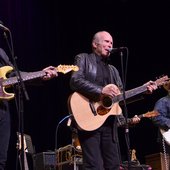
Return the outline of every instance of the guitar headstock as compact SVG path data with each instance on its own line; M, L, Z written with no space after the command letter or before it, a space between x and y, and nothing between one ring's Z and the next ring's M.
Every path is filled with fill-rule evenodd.
M159 114L159 112L155 110L151 111L146 112L148 113L143 114L143 117L149 118L158 116Z
M156 80L155 83L158 85L156 86L161 86L167 84L170 79L169 78L167 75L164 76Z
M57 72L61 72L61 73L65 74L71 71L78 71L79 70L78 66L74 65L60 65L56 68L57 70Z

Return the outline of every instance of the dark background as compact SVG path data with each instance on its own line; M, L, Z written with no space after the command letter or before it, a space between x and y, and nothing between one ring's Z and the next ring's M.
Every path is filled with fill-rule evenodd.
M0 0L0 19L10 30L12 34L13 42L18 68L25 71L37 71L49 65L57 66L60 64L73 64L74 57L77 53L84 52L90 52L91 48L91 39L94 33L101 30L105 30L109 32L114 36L114 47L127 46L129 50L129 54L126 81L127 79L126 89L131 89L137 87L150 80L154 80L160 76L169 74L169 62L170 14L168 1L143 1L127 0L83 1L25 0ZM28 86L27 90L30 100L28 101L24 100L24 132L31 136L37 153L55 149L56 128L60 120L69 114L67 107L67 99L72 92L69 87L69 83L70 73L64 75L60 73L58 77L52 80L46 82L41 86ZM152 123L150 119L142 119L140 123L133 128L130 128L130 139L131 149L136 149L137 157L141 163L145 163L145 157L146 155L158 152L158 147L156 141L157 129ZM154 104L158 99L167 93L161 87L151 95L145 96L145 99L128 105L129 118L136 114L141 114L153 110ZM17 124L17 115L13 101L11 101L12 127L12 136L9 151L9 158L8 163L11 167L15 167L15 144L16 146L15 136ZM61 147L71 143L71 133L65 121L58 127L57 143L57 147ZM119 69L122 77L120 56L111 55L111 63ZM126 148L124 136L124 130L120 130L120 143L122 155L126 155ZM12 60L7 44L3 36L3 32L0 29L0 45L5 49L11 60ZM128 57L124 56L124 60Z

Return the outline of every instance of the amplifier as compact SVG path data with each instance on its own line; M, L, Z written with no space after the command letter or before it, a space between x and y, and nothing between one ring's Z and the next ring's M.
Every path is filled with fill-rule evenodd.
M81 157L74 157L71 162L63 163L61 163L57 164L56 170L83 170L83 162Z
M76 164L80 164L79 163L81 164L82 160L82 152L76 149L75 148L73 145L69 145L62 147L57 150L56 153L57 161L57 165L68 164L66 163L70 164L74 163L76 160Z
M56 170L56 153L54 152L41 152L43 153L38 153L33 156L33 158L34 170Z
M56 151L57 163L56 169L59 170L82 170L82 166L83 162L82 158L82 154L81 150L77 150L73 145L68 145L60 148Z
M55 170L83 170L83 169L82 165L70 164L66 163L68 164L64 164L61 166L57 167L57 169Z

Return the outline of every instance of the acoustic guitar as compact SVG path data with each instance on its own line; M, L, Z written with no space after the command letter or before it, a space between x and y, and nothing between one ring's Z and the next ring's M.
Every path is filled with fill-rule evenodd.
M105 107L102 100L95 102L89 101L89 99L79 93L75 92L69 96L68 101L68 107L70 112L73 116L79 128L83 130L90 131L95 130L101 126L110 115L120 115L122 112L122 110L120 106L119 107L119 102L124 100L123 94L120 94L112 98L110 102L112 104L108 107ZM125 99L127 99L134 96L147 91L147 85L145 84L143 85L138 87L127 91L125 93ZM169 80L168 76L163 76L163 77L156 80L155 83L156 83L158 87L164 84Z

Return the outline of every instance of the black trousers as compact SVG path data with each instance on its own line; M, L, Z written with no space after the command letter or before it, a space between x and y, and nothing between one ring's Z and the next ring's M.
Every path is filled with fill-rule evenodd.
M10 136L10 114L7 105L5 105L2 103L0 103L0 170L4 170L7 159L7 155L9 142Z
M82 149L83 157L83 166L84 170L119 170L120 166L119 150L119 146L116 138L117 134L117 129L118 128L114 129L114 117L110 117L110 118L106 120L104 124L98 129L97 130L88 132L89 131L80 131L79 129L78 133Z

